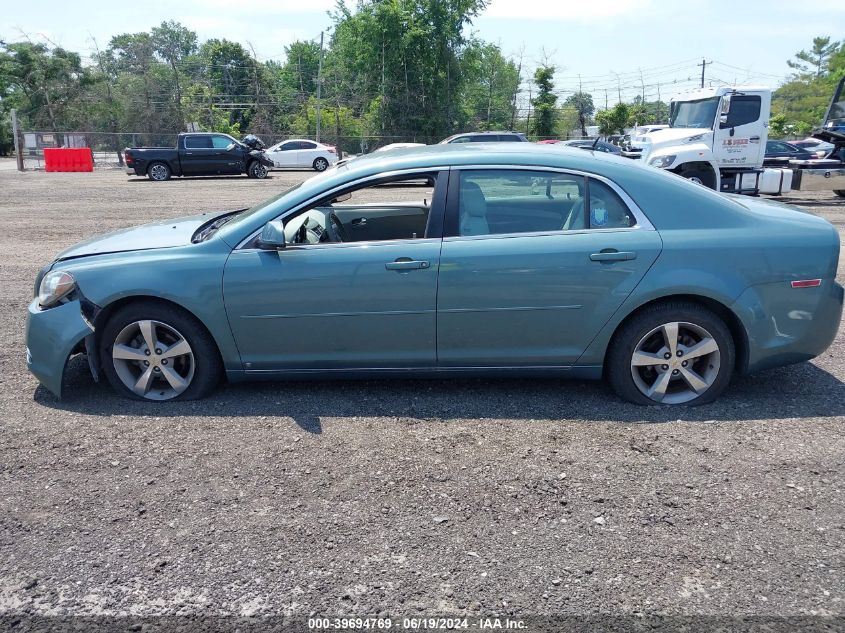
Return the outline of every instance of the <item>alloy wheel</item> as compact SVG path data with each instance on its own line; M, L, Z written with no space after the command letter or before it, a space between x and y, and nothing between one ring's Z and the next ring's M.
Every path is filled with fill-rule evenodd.
M324 171L328 166L328 162L324 159L320 158L315 161L314 168L318 171Z
M716 380L719 373L721 356L718 342L706 329L696 324L685 322L669 322L655 328L642 337L635 347L630 364L634 383L643 395L656 403L669 404L681 404L692 401L706 392Z
M167 176L167 168L163 165L157 164L150 167L150 173L153 180L161 181L166 180Z
M190 385L194 375L195 363L194 355L190 345L181 333L167 324L152 320L142 320L131 323L122 329L115 339L112 348L112 359L116 374L126 387L140 397L151 400L167 400L175 398L186 390Z

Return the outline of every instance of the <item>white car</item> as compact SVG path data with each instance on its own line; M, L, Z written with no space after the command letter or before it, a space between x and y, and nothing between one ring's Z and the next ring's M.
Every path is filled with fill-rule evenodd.
M266 155L272 160L275 168L310 168L320 172L335 164L338 159L336 147L319 143L306 139L290 139L276 144L265 150Z

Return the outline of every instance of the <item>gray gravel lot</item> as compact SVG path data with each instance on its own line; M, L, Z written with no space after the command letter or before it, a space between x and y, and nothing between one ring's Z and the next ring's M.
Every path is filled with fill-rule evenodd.
M249 206L311 174L279 171L263 182L240 178L177 180L157 184L109 171L86 174L0 171L0 312L0 503L0 614L21 614L394 614L640 614L845 615L845 337L842 330L833 346L816 361L736 380L720 402L696 409L642 408L620 403L603 384L549 380L485 380L277 383L226 386L209 400L159 406L117 398L105 384L94 384L80 359L71 364L67 399L58 402L25 370L24 322L35 273L59 250L93 234L174 215ZM821 214L845 231L845 203L830 194L795 194L786 199Z

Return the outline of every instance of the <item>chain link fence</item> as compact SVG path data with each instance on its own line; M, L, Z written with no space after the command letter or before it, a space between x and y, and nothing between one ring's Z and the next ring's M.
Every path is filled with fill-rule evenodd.
M20 143L24 169L44 169L44 148L91 148L94 160L95 169L116 169L124 166L123 150L130 147L175 147L178 133L162 133L118 132L114 133L70 131L66 132L24 131L20 134ZM400 142L435 143L441 139L399 136L340 136L325 134L320 137L322 143L336 147L343 156L352 156L371 152L387 144ZM272 132L258 135L268 147L292 138L315 138L288 131Z
M23 131L19 136L24 169L44 169L44 148L91 148L93 154L95 169L116 169L124 166L123 150L130 147L175 147L178 133L115 132L89 132L71 131L65 132ZM322 143L336 147L341 157L349 157L368 153L391 143L411 143L434 144L443 139L416 135L389 135L339 136L325 132L320 139ZM315 140L313 135L304 135L289 131L265 132L257 134L268 147L293 138Z

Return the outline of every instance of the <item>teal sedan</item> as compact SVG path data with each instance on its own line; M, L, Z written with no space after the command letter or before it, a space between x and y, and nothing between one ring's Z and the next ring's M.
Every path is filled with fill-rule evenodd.
M47 389L60 396L68 357L85 352L94 379L104 376L118 392L132 398L157 401L197 399L210 393L222 380L479 375L549 375L607 380L620 397L638 404L701 404L714 400L735 375L808 360L822 353L834 340L841 318L844 291L835 281L839 252L839 237L831 223L795 208L754 198L727 197L674 176L615 157L576 149L515 143L429 146L371 154L339 165L251 209L151 224L95 238L66 250L39 273L27 321L27 366Z

